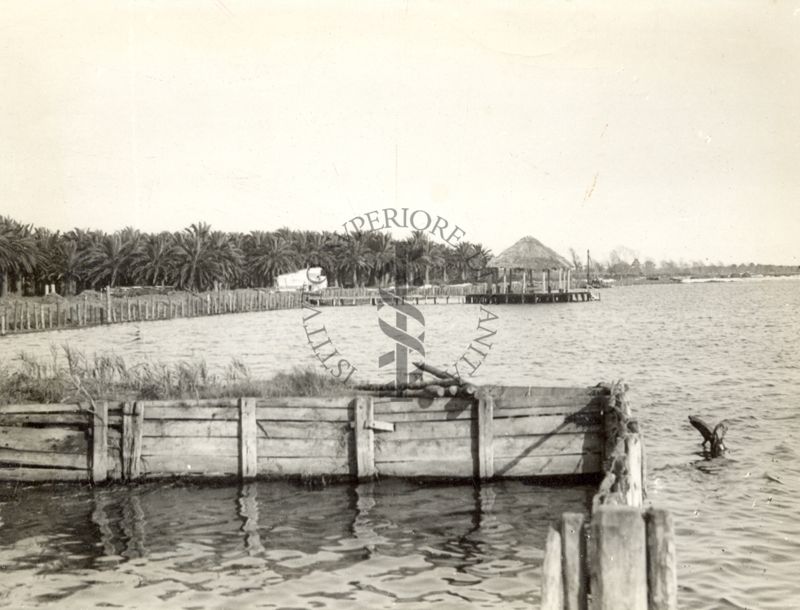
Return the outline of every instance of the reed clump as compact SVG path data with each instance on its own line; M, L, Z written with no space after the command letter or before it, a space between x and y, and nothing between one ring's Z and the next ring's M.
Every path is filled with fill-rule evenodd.
M290 371L280 373L269 379L253 378L249 369L244 362L235 357L221 373L211 372L204 360L183 360L169 363L147 360L129 364L122 356L111 353L89 355L65 345L60 348L52 347L50 358L41 359L22 352L11 365L0 363L0 404L79 402L87 400L152 400L216 398L248 396L259 397L341 395L352 394L353 390L330 376L310 368L296 367Z

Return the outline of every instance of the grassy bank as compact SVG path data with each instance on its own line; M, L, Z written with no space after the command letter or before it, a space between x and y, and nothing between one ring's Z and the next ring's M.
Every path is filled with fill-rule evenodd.
M250 396L257 397L341 395L353 394L354 390L331 377L312 368L296 368L268 379L257 379L252 377L246 364L235 358L220 375L211 373L204 361L182 361L171 363L148 361L129 363L119 356L111 354L89 356L65 346L60 349L53 348L50 359L41 360L22 353L12 365L0 363L0 404L80 402L110 399L125 400L193 399Z

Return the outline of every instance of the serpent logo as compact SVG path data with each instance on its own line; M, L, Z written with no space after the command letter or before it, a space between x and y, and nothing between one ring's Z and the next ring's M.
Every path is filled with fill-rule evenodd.
M378 361L380 369L391 364L395 364L396 383L398 387L410 383L421 381L422 375L421 371L408 372L409 350L417 352L424 359L425 355L424 338L424 332L425 320L423 315L416 307L404 301L401 296L379 288L380 300L377 306L378 311L387 306L395 310L395 326L391 325L379 316L379 325L382 331L395 342L395 348L381 355ZM417 322L423 329L419 335L415 336L408 333L408 322L409 318Z

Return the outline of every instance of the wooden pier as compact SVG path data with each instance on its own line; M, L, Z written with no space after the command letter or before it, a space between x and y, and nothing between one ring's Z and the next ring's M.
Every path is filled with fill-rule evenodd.
M515 293L511 292L499 293L470 294L465 297L466 304L532 304L555 303L568 303L583 302L599 300L599 295L588 290L567 290L555 292L533 292Z

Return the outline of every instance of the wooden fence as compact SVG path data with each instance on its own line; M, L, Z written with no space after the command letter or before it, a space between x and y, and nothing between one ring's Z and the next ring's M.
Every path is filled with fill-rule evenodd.
M302 304L302 294L298 292L276 292L254 289L216 291L201 293L173 293L166 295L153 295L124 297L112 296L108 294L66 298L56 298L51 302L39 302L23 299L0 305L0 335L15 333L86 327L104 324L148 321L282 309L299 308Z
M375 476L432 477L525 477L600 473L603 442L600 411L608 397L598 388L521 388L490 387L480 399L450 398L397 398L376 396L212 399L185 401L149 401L98 403L92 411L79 404L17 405L0 406L0 480L132 480L142 477L190 474L216 476L346 475L363 479Z
M645 490L645 470L644 453L638 423L633 419L621 386L614 386L603 418L605 447L603 465L604 477L593 499L592 513L588 521L583 514L565 513L557 527L551 527L548 534L543 565L542 592L542 610L677 610L677 564L673 522L667 511L656 508L642 509Z

